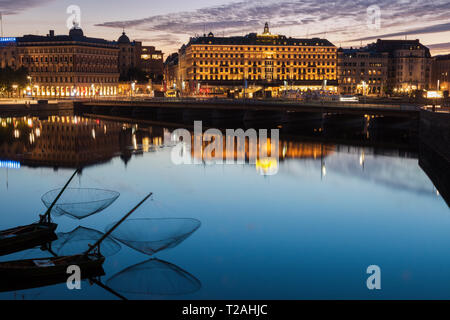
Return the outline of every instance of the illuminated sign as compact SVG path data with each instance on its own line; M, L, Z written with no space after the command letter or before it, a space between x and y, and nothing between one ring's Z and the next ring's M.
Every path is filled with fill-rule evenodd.
M18 169L22 168L20 162L12 161L5 160L7 161L0 160L0 168Z
M0 42L16 42L16 38L14 37L0 37Z

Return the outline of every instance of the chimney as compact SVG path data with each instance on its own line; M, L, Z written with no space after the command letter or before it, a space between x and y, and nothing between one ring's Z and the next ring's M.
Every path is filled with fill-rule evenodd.
M52 37L54 37L55 33L54 30L50 30L49 32L49 36Z

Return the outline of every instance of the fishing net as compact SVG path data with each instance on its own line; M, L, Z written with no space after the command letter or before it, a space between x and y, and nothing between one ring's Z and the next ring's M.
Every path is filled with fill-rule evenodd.
M89 249L89 245L92 245L101 238L104 234L96 230L83 227L81 226L68 233L57 233L58 239L51 244L52 250L59 256L69 256L83 253L84 252ZM102 255L107 256L113 255L121 250L121 245L109 237L108 237L100 244L100 251Z
M112 232L111 236L117 240L138 251L148 255L152 255L162 250L175 247L182 242L197 230L201 225L200 221L194 219L182 218L169 218L165 219L132 219L124 221L119 227ZM108 232L115 224L111 224L106 229Z
M148 295L179 295L191 293L198 291L201 287L200 281L192 275L178 267L170 263L157 259L152 259L145 262L129 267L113 276L107 281L107 285L116 290L125 293Z
M67 188L55 205L52 210L52 215L59 216L65 215L77 219L82 219L100 212L108 207L119 197L120 193L108 190L84 188ZM57 189L48 192L40 198L48 209L62 189Z

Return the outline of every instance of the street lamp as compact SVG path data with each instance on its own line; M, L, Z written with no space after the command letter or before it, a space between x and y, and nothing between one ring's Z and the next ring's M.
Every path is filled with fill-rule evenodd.
M13 84L12 87L14 91L18 91L18 85L17 84Z
M366 82L364 81L362 81L363 96L367 95L366 94L366 90L368 86Z

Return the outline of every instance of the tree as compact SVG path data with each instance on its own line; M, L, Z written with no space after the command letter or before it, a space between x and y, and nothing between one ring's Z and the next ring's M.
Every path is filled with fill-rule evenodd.
M136 68L130 68L128 71L126 76L122 76L120 77L120 81L133 81L144 82L148 82L148 78L147 78L145 73L140 69Z
M10 93L14 91L13 86L17 85L17 90L26 87L28 83L28 73L27 69L22 67L16 70L12 69L12 68L8 66L4 68L0 68L0 94L5 95Z

